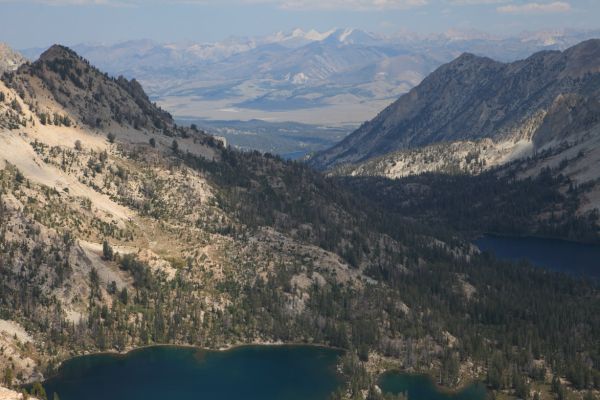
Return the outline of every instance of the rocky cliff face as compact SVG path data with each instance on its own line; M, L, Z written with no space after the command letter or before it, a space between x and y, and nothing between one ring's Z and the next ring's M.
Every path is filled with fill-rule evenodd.
M330 168L335 165L360 162L399 150L421 147L440 142L449 142L489 138L495 141L532 140L537 148L556 143L593 126L597 121L596 107L600 88L600 40L589 40L564 51L543 51L524 60L511 63L502 63L466 53L435 71L420 84L334 147L316 156L311 163L318 168Z
M0 76L5 72L15 71L19 66L27 62L27 59L4 43L0 43Z

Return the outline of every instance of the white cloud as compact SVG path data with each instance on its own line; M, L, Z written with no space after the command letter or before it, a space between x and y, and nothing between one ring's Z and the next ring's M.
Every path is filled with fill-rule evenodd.
M501 13L520 14L528 14L551 13L559 13L568 12L571 10L571 6L569 3L562 1L556 1L549 3L539 3L535 2L518 5L509 5L498 7L497 11Z
M448 0L449 3L453 5L484 5L495 4L508 3L512 1L513 0Z
M44 4L59 6L64 5L92 5L96 4L101 5L106 5L112 2L109 0L30 0L25 2ZM6 2L15 2L10 0L9 0L8 0L2 2Z
M19 1L13 0L0 0L0 3L18 3L16 2L26 3L43 4L53 6L85 6L90 5L113 6L125 7L134 5L135 1L125 0L23 0Z
M288 9L346 9L355 10L384 9L407 9L422 6L427 4L427 0L282 0L273 2L278 3L281 8Z
M311 10L328 9L332 10L336 9L355 10L373 10L396 9L406 9L418 7L428 4L428 0L228 0L232 2L251 4L272 4L282 9L293 10ZM189 3L194 2L194 0L188 0ZM206 3L211 2L209 1L203 1ZM199 3L204 0L198 0Z
M0 3L19 2L26 2L58 6L76 6L93 5L142 7L147 4L196 4L203 5L218 4L222 5L259 4L270 4L281 9L290 10L352 10L356 11L373 10L399 10L416 8L430 4L444 4L452 6L497 5L496 11L500 13L516 14L551 13L567 12L571 10L571 4L563 0L546 3L536 2L521 3L517 4L514 0L0 0Z
M428 4L428 0L144 0L38 0L18 0L24 2L37 3L57 6L80 5L135 6L142 6L146 3L163 4L260 4L272 4L282 9L295 10L343 9L348 10L374 10L397 9L407 9L422 6ZM17 2L17 0L0 0L0 3L5 2Z

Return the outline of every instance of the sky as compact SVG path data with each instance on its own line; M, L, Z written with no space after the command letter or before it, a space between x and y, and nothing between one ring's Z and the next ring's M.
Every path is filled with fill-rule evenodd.
M261 36L280 31L290 31L295 28L325 30L350 27L385 34L401 31L408 31L422 34L441 33L451 29L480 31L503 36L514 35L524 31L571 28L580 30L600 28L600 0L331 0L0 0L0 42L5 42L17 49L48 46L55 43L70 45L81 43L113 43L127 40L147 38L160 42L192 41L197 42L216 42L232 36Z

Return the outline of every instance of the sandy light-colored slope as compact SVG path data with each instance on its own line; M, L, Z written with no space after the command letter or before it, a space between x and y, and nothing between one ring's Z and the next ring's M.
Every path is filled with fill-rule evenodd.
M49 125L42 125L37 117L12 89L7 88L4 83L0 81L0 91L6 93L15 98L20 102L24 118L33 120L32 125L19 130L10 130L0 131L0 162L15 165L29 179L41 184L61 190L67 188L72 195L89 198L97 208L123 222L131 217L131 213L105 196L99 194L57 168L47 165L35 152L30 143L35 140L40 140L50 146L74 146L77 140L84 146L98 151L107 150L108 146L105 136L95 135L83 127L76 127L72 128ZM47 98L41 101L45 104L52 104L55 110L60 107Z
M597 126L592 129L587 131L572 138L571 142L556 143L552 143L546 146L547 149L552 149L562 145L567 147L562 151L559 151L554 155L537 164L530 168L521 175L522 178L539 174L543 168L557 168L562 162L565 166L562 173L567 176L577 185L586 185L590 188L584 193L581 204L580 211L587 212L596 209L600 209L600 126Z
M29 142L35 137L44 137L46 134L50 136L56 133L49 129L50 132L35 132L35 135L20 134L16 136L13 132L0 134L0 159L15 166L29 179L38 183L61 190L67 189L72 195L89 198L98 209L112 216L121 222L128 220L132 214L125 208L112 201L106 196L98 193L80 183L75 179L52 166L43 165L44 163L33 150Z
M21 400L24 398L22 394L12 390L2 387L0 387L0 400ZM29 400L37 400L37 399L33 397L29 397Z

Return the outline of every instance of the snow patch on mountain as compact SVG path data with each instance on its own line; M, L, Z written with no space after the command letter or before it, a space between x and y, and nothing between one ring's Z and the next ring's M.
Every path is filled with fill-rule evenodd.
M291 80L293 84L298 85L302 85L308 82L310 80L309 79L305 74L301 72L293 76L292 80Z

